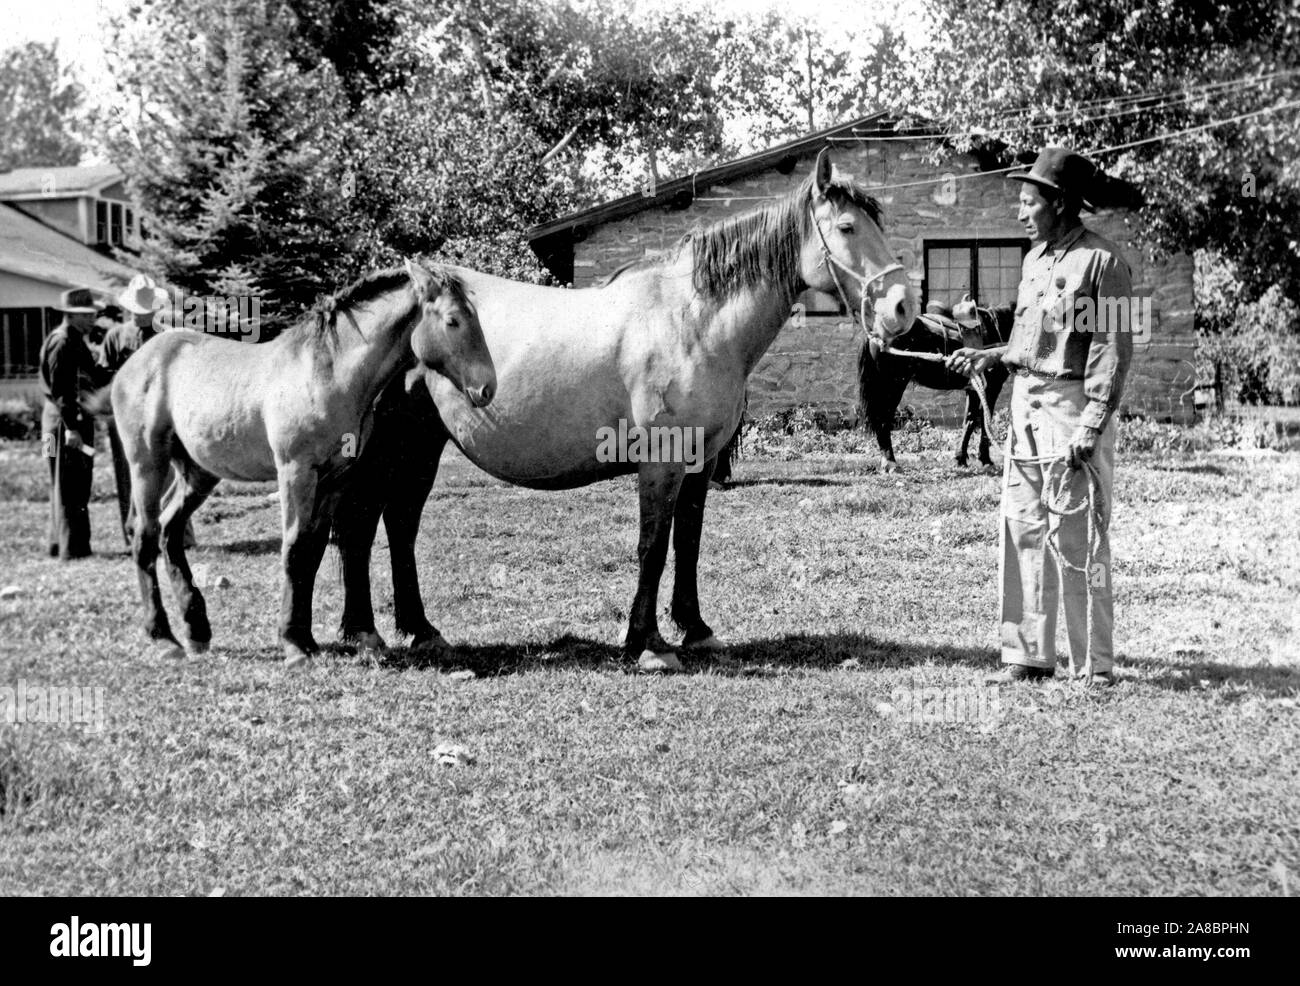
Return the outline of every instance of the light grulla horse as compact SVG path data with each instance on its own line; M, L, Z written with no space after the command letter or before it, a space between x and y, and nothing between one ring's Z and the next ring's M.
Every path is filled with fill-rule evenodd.
M278 480L282 515L284 575L280 635L287 666L297 666L318 649L311 630L312 591L342 481L365 448L373 422L372 406L379 393L409 365L413 383L427 373L449 383L442 399L476 408L488 406L496 390L496 373L476 314L459 277L440 268L430 270L408 262L406 270L385 270L359 280L270 343L253 345L202 333L177 331L158 334L128 360L111 385L113 413L129 466L137 523L132 547L144 604L146 635L168 656L182 656L163 607L156 570L159 541L186 625L186 648L195 653L207 650L212 636L203 596L195 585L182 542L186 522L223 478L247 481ZM160 512L160 502L175 463L180 485Z
M706 495L716 457L735 430L743 409L746 378L791 316L794 299L807 288L839 293L854 314L875 298L875 329L888 339L912 324L919 303L882 232L880 207L861 185L833 174L831 160L823 150L811 175L790 194L757 210L695 231L666 257L632 264L595 289L569 290L520 283L469 270L456 270L473 292L499 377L498 397L489 408L466 405L450 382L429 376L433 407L395 392L382 398L371 457L341 512L335 535L343 556L345 591L342 638L373 646L383 646L375 629L369 582L370 551L381 514L389 534L397 628L420 644L442 641L420 604L413 547L420 514L435 479L439 459L449 439L482 470L509 482L538 489L564 490L632 471L638 475L640 511L639 576L624 645L647 671L680 668L677 655L660 634L656 616L658 589L671 537L677 567L670 613L684 633L683 648L722 646L700 613L696 573ZM613 461L601 452L610 433L627 434L637 427L703 435L703 469L693 462L662 461Z

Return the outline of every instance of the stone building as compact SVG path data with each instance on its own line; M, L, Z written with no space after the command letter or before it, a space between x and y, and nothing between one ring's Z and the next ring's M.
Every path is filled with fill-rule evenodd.
M998 166L969 154L948 157L942 166L929 163L936 143L922 132L900 133L883 114L876 114L559 218L527 231L531 248L557 278L578 288L591 286L626 263L670 249L690 228L744 212L792 190L810 171L821 148L829 146L838 169L875 188L884 208L885 233L925 303L934 299L950 304L969 291L986 306L1014 302L1023 253L1030 247L1016 218L1018 186L998 174L981 174ZM1193 261L1186 255L1157 258L1134 244L1139 216L1122 210L1085 214L1084 222L1119 245L1132 268L1136 295L1151 298L1153 319L1148 339L1139 341L1122 410L1182 421L1190 420L1194 344ZM834 418L854 420L857 412L856 366L862 331L840 310L837 299L811 292L802 299L809 315L802 326L789 321L750 378L750 415L768 414L799 404L812 404ZM965 404L961 393L943 394L912 386L902 402L935 421L956 420Z

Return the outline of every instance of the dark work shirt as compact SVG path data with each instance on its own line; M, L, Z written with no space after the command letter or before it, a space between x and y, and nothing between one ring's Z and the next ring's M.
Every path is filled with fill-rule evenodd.
M115 375L128 358L157 333L152 326L143 329L132 320L113 325L106 334L102 346L101 364L110 378Z
M103 371L97 364L91 350L82 333L69 328L66 323L60 323L43 342L39 358L39 372L45 400L57 408L58 416L69 429L84 432L88 426L93 427L92 418L82 407L83 397L87 397L105 382Z

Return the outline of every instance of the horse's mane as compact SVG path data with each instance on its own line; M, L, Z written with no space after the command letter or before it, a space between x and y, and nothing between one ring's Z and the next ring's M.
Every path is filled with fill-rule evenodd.
M725 297L736 291L762 284L779 284L790 280L791 272L798 270L804 242L813 231L810 211L813 177L810 173L792 193L775 202L743 215L727 219L693 231L684 238L693 248L694 263L693 276L696 289L714 298ZM853 205L864 211L874 223L881 226L883 214L880 204L861 184L848 177L835 176L826 188L826 195L838 205Z
M391 267L381 269L362 276L352 283L334 294L321 299L293 326L285 333L301 340L332 346L337 343L336 321L339 313L348 311L396 288L410 283L410 276L404 268ZM460 304L468 306L467 289L458 275L439 265L429 265L427 269L442 291L450 292Z
M677 250L663 256L641 259L624 264L607 276L599 286L606 287L626 271L661 265L688 246L693 248L693 282L697 290L714 299L725 298L737 291L761 284L779 284L789 280L791 271L798 269L803 243L812 231L809 207L814 177L811 173L789 194L776 201L739 216L731 217L691 230L680 239ZM862 209L879 227L883 221L883 208L864 185L848 177L838 175L832 178L826 190L828 197L839 205L852 205Z

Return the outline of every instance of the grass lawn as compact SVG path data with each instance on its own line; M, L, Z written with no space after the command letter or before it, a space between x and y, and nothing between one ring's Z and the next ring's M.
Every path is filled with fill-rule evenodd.
M902 475L882 476L866 452L741 460L735 489L710 496L700 579L705 616L734 647L725 658L693 659L682 676L641 677L617 650L635 580L636 500L630 478L558 495L511 488L450 457L426 510L419 547L426 604L455 651L435 660L395 647L387 655L326 653L307 674L282 671L275 635L279 588L278 509L262 486L224 489L200 512L194 561L230 583L207 593L216 638L210 655L166 664L144 657L135 575L113 532L116 505L104 498L91 505L97 558L68 565L44 558L43 465L36 444L0 445L0 583L22 591L0 602L0 686L104 688L103 731L36 723L0 727L0 894L473 893L1287 894L1300 885L1300 545L1296 531L1300 455L1119 455L1113 536L1121 683L1100 695L1060 684L973 691L996 660L998 478L950 465L948 432L929 451L901 453ZM317 588L317 637L333 640L342 592L331 556ZM374 568L381 631L393 642L382 529ZM439 744L459 744L468 755L439 763ZM95 489L109 492L105 454Z

